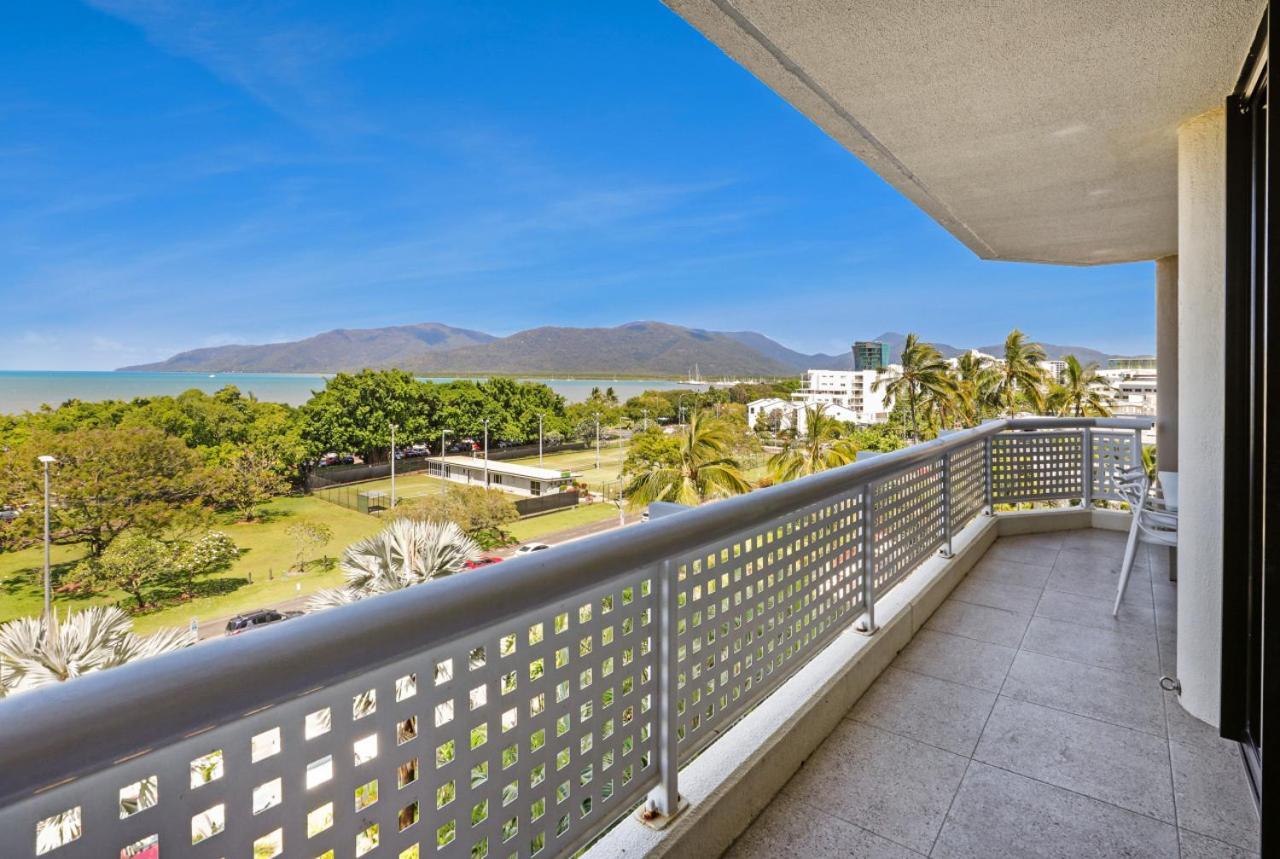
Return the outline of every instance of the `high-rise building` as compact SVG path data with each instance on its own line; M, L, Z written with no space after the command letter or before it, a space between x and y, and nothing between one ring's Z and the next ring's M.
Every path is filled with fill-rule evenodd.
M883 371L888 365L890 360L889 344L879 341L858 341L853 344L854 371L871 370Z

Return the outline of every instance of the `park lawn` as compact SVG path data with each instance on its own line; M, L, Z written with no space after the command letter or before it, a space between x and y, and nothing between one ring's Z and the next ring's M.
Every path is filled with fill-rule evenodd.
M564 530L617 518L617 508L611 503L597 503L595 504L580 504L574 507L518 521L507 526L507 530L521 543L539 539Z
M293 561L295 549L285 530L291 523L305 519L326 523L333 531L333 540L314 555L335 558L352 542L375 533L383 525L378 519L311 497L281 497L264 506L264 520L250 524L222 522L215 526L229 534L243 552L231 569L209 579L254 579L224 593L196 599L135 618L135 630L146 633L161 627L188 624L193 617L204 620L229 616L247 610L265 607L339 583L343 577L336 566L326 570L314 562L305 574L284 574ZM0 622L20 616L40 614L42 603L41 580L42 550L38 547L17 552L0 554ZM64 610L96 604L110 604L126 598L121 592L111 592L85 597L55 595L54 606ZM71 564L82 556L80 547L53 547L53 563Z
M617 441L606 443L602 441L600 453L600 469L595 469L596 455L594 447L584 450L567 451L545 455L541 466L548 469L578 473L592 491L598 491L611 483L616 489L620 476L621 467L625 456L625 448L619 448ZM539 461L537 456L511 460L522 465L539 466Z

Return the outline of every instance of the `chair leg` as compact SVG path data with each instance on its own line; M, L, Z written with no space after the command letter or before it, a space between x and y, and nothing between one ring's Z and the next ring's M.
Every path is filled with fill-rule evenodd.
M1130 531L1126 545L1124 559L1122 565L1117 595L1113 609L1113 617L1118 616L1119 608L1124 596L1136 554L1136 548L1138 540L1138 524L1139 518L1145 505L1145 493L1133 513Z

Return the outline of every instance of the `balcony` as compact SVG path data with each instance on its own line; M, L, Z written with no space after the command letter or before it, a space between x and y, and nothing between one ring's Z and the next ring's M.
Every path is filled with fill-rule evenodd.
M1155 686L1172 646L1173 587L1160 574L1160 558L1145 553L1119 622L1108 615L1120 550L1127 514L1092 506L1115 496L1110 477L1139 461L1138 436L1150 421L1127 419L1004 419L871 460L387 596L0 701L0 856L130 857L565 856L595 841L591 856L762 854L807 843L816 856L841 850L990 855L1015 844L1073 856L1128 844L1133 855L1167 855L1253 841L1235 798L1246 784L1221 743ZM989 515L992 507L1050 503L1053 508Z

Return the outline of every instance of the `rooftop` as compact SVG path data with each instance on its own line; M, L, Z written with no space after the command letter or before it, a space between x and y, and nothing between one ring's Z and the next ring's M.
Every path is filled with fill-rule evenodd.
M489 459L487 466L491 473L508 475L526 478L534 480L557 480L578 475L573 472L551 469L504 461ZM445 456L445 462L452 465L473 468L485 468L485 460L477 457L463 456ZM439 456L431 461L439 463Z

